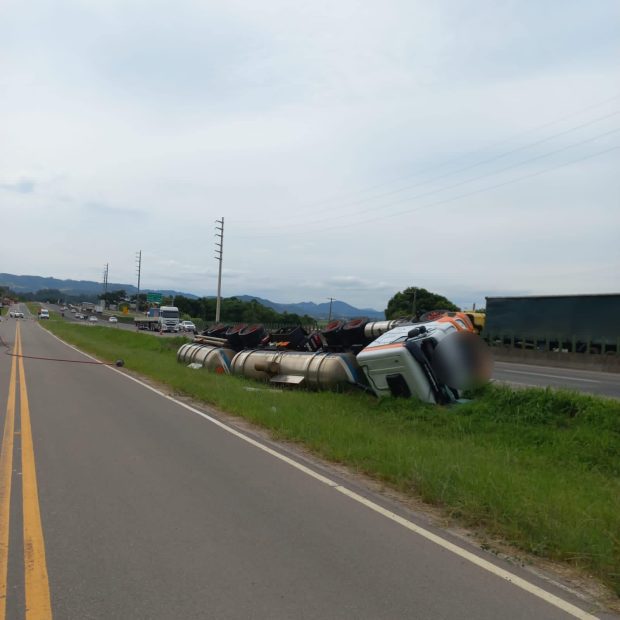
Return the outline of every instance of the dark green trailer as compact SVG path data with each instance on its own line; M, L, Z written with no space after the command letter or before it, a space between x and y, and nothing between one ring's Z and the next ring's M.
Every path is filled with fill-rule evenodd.
M508 297L486 297L486 322L483 334L490 341L537 349L559 349L576 352L617 352L620 339L620 294L601 294L597 295L575 295Z

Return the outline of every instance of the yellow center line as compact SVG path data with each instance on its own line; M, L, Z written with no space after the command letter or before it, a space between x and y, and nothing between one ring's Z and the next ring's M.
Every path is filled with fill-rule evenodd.
M21 431L22 459L23 516L26 620L52 620L50 595L45 553L45 549L38 494L35 462L26 379L22 358L19 357ZM18 331L16 338L19 354L22 355L21 335Z
M17 358L13 356L12 361L7 403L5 423L0 456L0 620L5 620L6 611L7 581L8 565L9 535L10 508L12 473L16 391L16 366ZM13 353L17 353L17 334L20 330L18 322Z

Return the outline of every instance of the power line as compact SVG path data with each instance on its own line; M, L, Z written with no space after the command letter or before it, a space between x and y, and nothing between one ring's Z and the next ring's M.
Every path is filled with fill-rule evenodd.
M561 123L584 113L620 99L620 94L610 98L583 108L557 119L550 121L503 139L483 148L475 150L444 162L423 168L416 172L388 181L384 182L359 190L305 205L302 209L313 209L314 213L333 210L334 205L318 209L316 207L326 203L338 201L347 196L353 196L359 194L364 194L384 186L414 178L419 175L471 157L510 142L520 137ZM605 116L586 123L568 131L572 131L607 118L609 118ZM343 206L349 206L377 198L376 196L347 203ZM497 156L499 158L525 148L529 148L537 143L520 147L503 155ZM387 192L387 194L403 191L419 185L419 184ZM263 223L264 219L249 220L245 219L245 223ZM492 161L495 157L470 166L474 167ZM444 176L448 176L470 168L469 167L448 173ZM421 183L424 184L442 177L443 175ZM543 143L554 136L551 136L542 140ZM613 112L610 117L620 112ZM563 131L556 135L563 135Z
M352 206L412 189L464 172L506 157L515 153L537 146L555 138L560 137L620 114L620 110L564 130L533 142L464 167L400 189L393 190L351 203L340 205L342 207ZM368 212L378 208L373 206L350 214L345 213L322 218L296 222L296 225L308 225L336 219L341 219ZM470 181L467 180L445 188L441 188L413 196L407 197L390 204L397 204L405 200L411 200L457 186ZM286 229L287 225L279 226L270 226L270 230ZM519 163L502 169L497 173L522 165ZM472 179L482 178L496 173L490 172Z
M565 167L606 154L613 151L620 149L620 145L607 149L566 162L555 166L515 178L496 184L444 199L426 204L416 208L403 210L395 213L381 215L363 220L351 221L345 226L339 225L327 227L321 229L305 230L287 233L290 236L297 234L307 235L330 231L331 230L338 230L344 233L353 226L370 223L380 220L388 219L416 212L459 200L463 198L493 190L508 185L546 174Z
M618 145L574 160L557 165L547 169L512 179L490 186L424 205L414 209L409 209L387 215L383 215L360 222L354 222L353 224L371 223L378 220L401 216L458 200L467 197L489 191L524 180L542 175L601 155L620 149L620 145ZM337 229L341 229L339 225L322 230ZM320 231L311 231L315 233Z
M453 189L484 178L497 175L502 173L550 156L594 141L620 131L619 127L575 143L561 147L540 155L535 156L503 168L472 177L456 183L425 192L412 196L406 197L379 207L374 206L369 208L358 211L355 215L374 212L380 209L384 210L399 204L425 197ZM317 224L326 221L332 221L352 217L349 215L334 215L333 217L320 219L309 222L309 224ZM272 227L272 230L284 230L284 227ZM294 226L298 227L301 224L297 221ZM313 232L305 228L304 228L305 232ZM390 217L387 213L382 217Z

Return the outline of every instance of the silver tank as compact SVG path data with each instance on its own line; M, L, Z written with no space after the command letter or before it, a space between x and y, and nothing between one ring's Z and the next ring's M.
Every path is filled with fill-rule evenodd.
M231 362L235 354L233 350L215 346L196 344L186 344L181 346L177 353L177 361L188 364L193 363L201 364L206 369L221 374L229 374Z
M367 323L364 328L364 336L369 339L374 339L391 330L399 325L411 323L406 319L396 319L394 320L376 321Z
M177 354L177 361L180 362L185 362L185 356L187 351L193 346L195 346L191 343L188 343L184 344L178 349Z
M232 361L231 370L232 374L244 376L248 378L276 383L300 385L315 389L334 389L347 384L355 384L363 380L363 376L354 355L349 353L304 352L288 351L245 350L236 354Z

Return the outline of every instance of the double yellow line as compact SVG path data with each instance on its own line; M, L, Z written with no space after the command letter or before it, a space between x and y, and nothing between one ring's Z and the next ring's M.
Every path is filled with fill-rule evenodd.
M13 460L17 390L19 383L19 405L21 425L23 520L25 605L27 620L51 620L52 614L44 542L39 503L27 386L23 363L20 327L17 323L10 378L4 430L0 455L0 620L5 620L6 615L11 487L13 474Z

